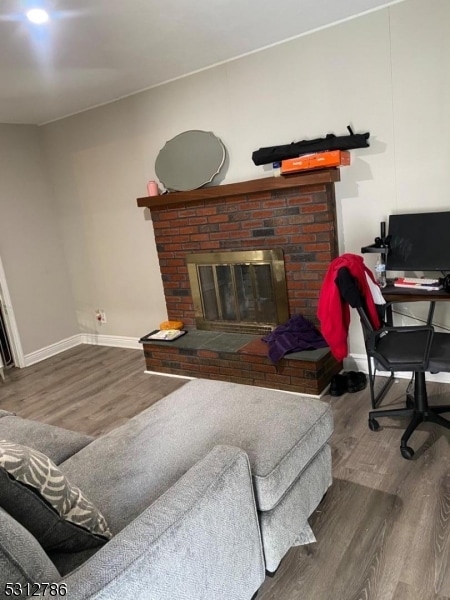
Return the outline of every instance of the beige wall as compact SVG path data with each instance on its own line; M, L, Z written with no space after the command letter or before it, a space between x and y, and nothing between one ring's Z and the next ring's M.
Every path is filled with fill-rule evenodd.
M0 254L13 307L23 351L26 355L78 334L78 327L75 317L73 298L65 262L64 249L60 235L59 220L54 206L51 186L43 164L38 128L31 126L0 125Z
M349 122L357 132L371 131L371 148L352 151L353 166L341 169L342 181L336 187L341 252L358 252L379 233L379 223L393 212L450 208L447 192L450 175L445 145L449 133L449 100L450 4L445 0L406 0L405 2L114 103L41 127L40 131L58 211L80 331L99 331L106 335L137 337L157 326L166 315L151 221L145 211L136 207L136 197L146 195L146 181L155 178L154 163L160 148L173 136L190 128L211 130L222 139L230 155L225 183L269 176L270 172L251 163L251 152L258 148L331 133L345 134ZM351 325L351 348L354 353L364 352L358 327ZM104 308L109 322L100 328L94 319L94 308ZM446 321L445 308L439 307L438 318ZM367 256L367 263L372 267L375 257Z

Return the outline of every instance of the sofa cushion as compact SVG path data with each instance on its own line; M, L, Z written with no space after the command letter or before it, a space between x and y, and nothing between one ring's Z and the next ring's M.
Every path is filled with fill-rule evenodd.
M46 581L51 582L57 582L60 578L60 574L36 539L32 536L30 532L21 525L0 507L0 575L1 593L5 592L5 584L11 582L23 584Z
M60 465L61 470L87 493L102 511L115 532L120 530L161 494L215 445L230 445L242 448L249 456L259 510L270 510L275 506L317 453L323 448L333 431L333 420L330 406L318 400L280 391L211 380L195 380L186 384L125 424L92 443Z
M5 413L0 420L0 439L7 439L15 442L19 444L23 444L47 455L55 464L59 464L94 440L93 437L76 432L16 416L10 413Z
M45 550L74 551L99 546L112 537L104 517L76 486L72 485L51 460L43 454L28 447L4 440L0 440L0 506L25 527L36 537Z

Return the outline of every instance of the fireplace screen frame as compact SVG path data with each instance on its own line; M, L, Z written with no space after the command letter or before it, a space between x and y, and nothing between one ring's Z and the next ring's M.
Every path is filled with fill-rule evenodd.
M198 329L248 333L266 333L278 325L287 321L289 317L288 298L283 249L269 249L187 254L186 261L192 296L196 325ZM253 297L255 317L261 316L262 320L239 319L240 307L239 294L236 282L236 267L241 265L248 267L247 272L253 293ZM258 287L256 269L260 265L269 265L270 269L271 289L273 306L272 319L264 319L264 310L259 309L260 299L257 294ZM233 305L237 318L232 320L223 316L226 310L222 304L220 287L218 283L218 268L230 266L229 284L232 288L231 298L227 298ZM208 310L206 306L208 302L204 297L206 293L202 288L201 281L201 267L210 267L211 293L217 305L218 318L209 318L207 314Z

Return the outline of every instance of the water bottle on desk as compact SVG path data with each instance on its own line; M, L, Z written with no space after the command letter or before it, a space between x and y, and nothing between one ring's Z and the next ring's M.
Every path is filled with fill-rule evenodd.
M386 287L386 266L384 262L383 258L380 253L380 255L378 255L376 264L375 269L375 278L380 288L382 288Z

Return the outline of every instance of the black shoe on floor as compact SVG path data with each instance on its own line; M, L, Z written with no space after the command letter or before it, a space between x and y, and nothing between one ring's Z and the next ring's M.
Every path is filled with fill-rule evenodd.
M334 397L340 396L347 392L347 376L338 374L331 377L330 386L329 392L331 396L336 396Z
M345 374L347 391L350 393L353 393L361 391L366 388L367 382L367 378L365 374L361 372L350 371Z

